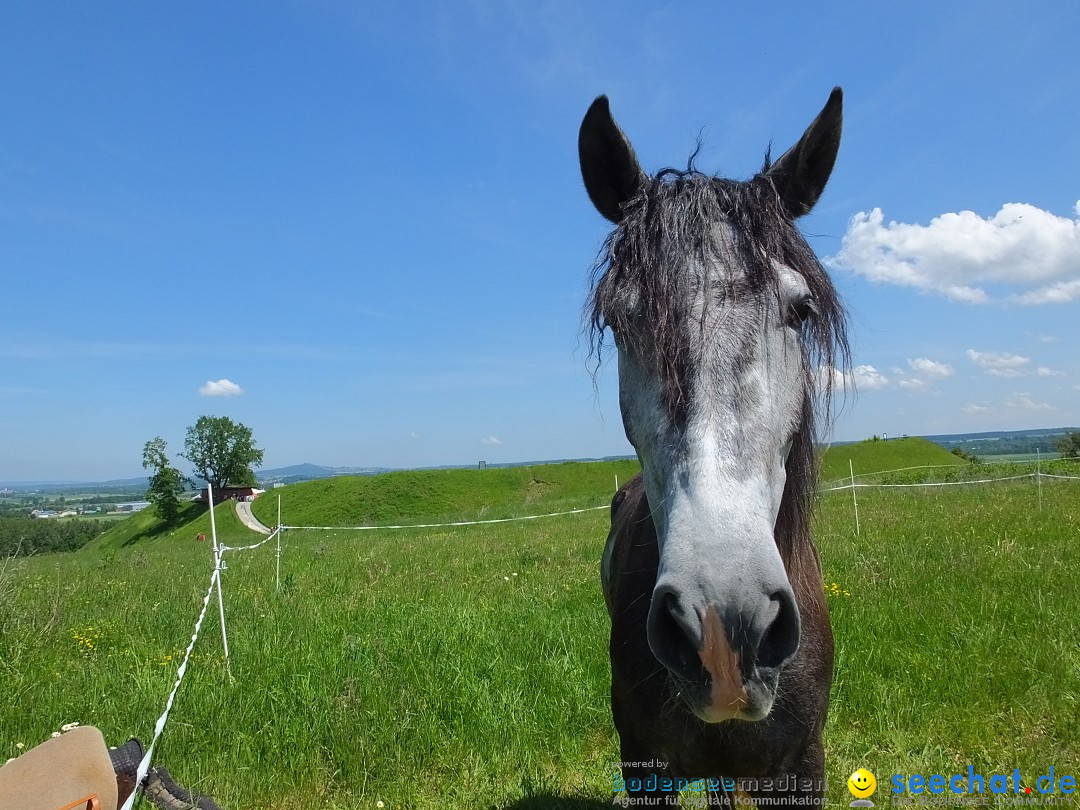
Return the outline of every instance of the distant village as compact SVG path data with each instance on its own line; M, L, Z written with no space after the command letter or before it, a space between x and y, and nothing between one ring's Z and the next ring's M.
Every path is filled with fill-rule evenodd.
M102 505L83 505L60 509L34 509L29 513L30 517L44 519L56 519L92 515L118 515L131 514L142 510L150 506L150 501L135 501L124 503L110 504L106 507Z

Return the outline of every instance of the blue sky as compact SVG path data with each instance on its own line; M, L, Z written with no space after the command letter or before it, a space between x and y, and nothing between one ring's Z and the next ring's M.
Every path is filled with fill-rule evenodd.
M363 4L323 2L5 4L0 11L0 267L0 480L95 479L139 475L142 445L159 434L179 453L186 427L203 414L229 416L250 425L270 467L302 462L399 467L630 453L620 425L613 363L603 370L595 393L579 324L589 271L607 227L580 187L576 132L589 102L603 92L647 170L682 164L701 134L700 168L743 179L755 172L770 141L777 153L794 143L837 84L845 89L845 135L830 186L802 227L832 272L852 314L858 397L838 416L834 439L1080 424L1080 362L1074 348L1080 285L1080 57L1080 6L1073 2L835 3L825 12L805 4L577 2Z

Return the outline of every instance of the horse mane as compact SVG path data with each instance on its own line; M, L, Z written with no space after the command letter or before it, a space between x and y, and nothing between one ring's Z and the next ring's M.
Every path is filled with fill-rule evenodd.
M726 291L728 295L749 295L763 308L769 294L779 297L779 277L773 259L803 276L816 305L802 325L807 387L802 418L787 464L787 482L777 522L777 540L789 570L805 568L790 563L806 546L814 556L813 569L818 567L809 532L810 505L817 479L815 416L819 412L829 415L834 384L833 368L850 368L846 313L830 277L784 208L768 170L770 162L768 154L761 172L746 182L704 174L693 166L696 150L684 170L668 168L643 181L636 195L623 204L623 220L604 242L592 272L591 293L585 306L585 326L596 371L603 359L605 330L624 335L647 323L653 337L654 355L649 358L662 382L666 407L676 424L684 423L691 349L681 307L691 262L739 261L747 272ZM713 224L728 221L737 240L734 246L718 243ZM707 325L708 304L699 315L703 331Z

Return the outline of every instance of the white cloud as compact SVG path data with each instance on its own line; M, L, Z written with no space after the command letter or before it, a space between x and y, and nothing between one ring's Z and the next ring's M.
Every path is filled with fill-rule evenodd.
M1038 367L1035 372L1036 376L1043 377L1058 377L1065 376L1064 372L1059 370L1047 367Z
M819 386L830 382L836 389L847 390L852 388L868 390L875 390L887 387L889 383L888 378L883 375L872 365L860 365L853 368L846 374L835 368L824 367L818 369L818 380Z
M954 370L952 366L946 363L932 360L924 357L907 360L908 366L914 371L927 377L936 378L944 378L954 374Z
M817 388L822 389L831 385L834 389L838 389L842 390L846 388L846 382L844 374L838 369L830 366L816 368L816 379Z
M859 365L853 369L851 375L857 388L862 388L872 390L876 390L888 386L889 380L883 375L872 365Z
M963 408L964 412L974 415L991 412L992 408L986 405L980 404L972 403Z
M492 434L487 437L482 439L481 442L486 445L501 445L503 442Z
M1080 296L1080 280L1072 280L1057 283L1023 293L1010 295L1007 300L1011 302L1026 305L1033 305L1063 303L1067 303Z
M969 348L965 353L969 359L984 370L989 375L1008 378L1013 378L1027 375L1026 365L1030 362L1030 358L1019 355L999 352L980 352Z
M970 211L940 214L925 225L886 221L880 208L856 214L849 222L839 253L827 260L829 264L875 281L906 286L965 303L980 304L997 300L1030 305L1067 302L1080 297L1080 204L1078 200L1075 219L1061 217L1026 203L1007 203L994 215L985 219ZM991 291L988 285L1003 285L1023 288L1018 292Z
M930 384L927 380L919 378L905 378L898 381L899 388L900 387L907 390L925 390L929 388Z
M1029 393L1014 393L1005 403L1007 407L1033 411L1050 410L1056 410L1056 408L1048 403L1038 402L1034 401Z
M225 378L215 381L208 381L198 389L199 393L204 396L215 397L230 397L242 395L244 392L240 386Z
M418 439L420 438L420 434L414 431L413 431L409 433L411 439Z

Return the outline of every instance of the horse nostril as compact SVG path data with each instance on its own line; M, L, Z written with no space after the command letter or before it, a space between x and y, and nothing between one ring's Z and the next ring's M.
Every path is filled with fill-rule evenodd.
M673 592L668 592L663 595L661 602L661 607L665 621L673 622L676 627L680 624L680 618L681 612L678 599Z
M654 603L650 615L649 644L654 654L660 662L670 669L686 677L698 666L696 651L698 645L695 635L698 626L694 620L696 615L684 607L677 594L669 590L665 590Z
M765 668L780 668L797 652L800 638L800 623L798 611L790 592L781 591L773 594L770 600L770 611L775 613L773 620L766 628L757 648L756 665Z

